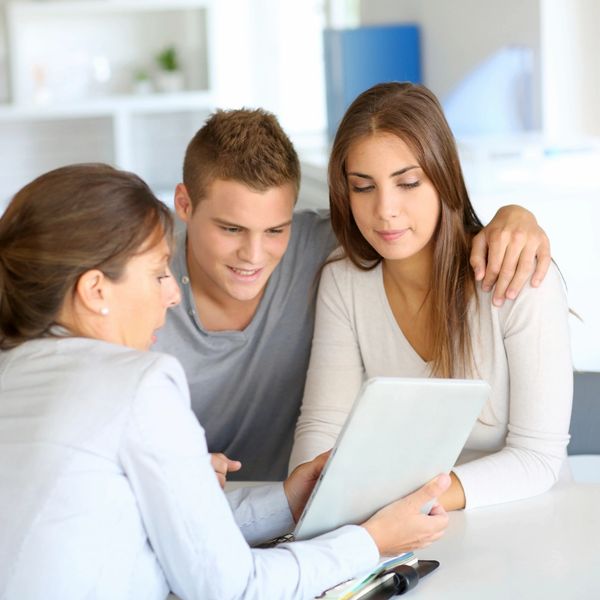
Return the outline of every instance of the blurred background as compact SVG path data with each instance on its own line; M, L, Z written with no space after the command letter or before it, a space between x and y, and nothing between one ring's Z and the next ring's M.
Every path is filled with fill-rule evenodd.
M440 97L456 137L473 203L483 221L489 220L499 206L516 202L532 210L551 238L554 257L566 279L570 305L583 319L572 321L574 364L578 369L600 371L600 315L593 298L600 293L600 240L596 232L600 211L600 3L594 0L219 0L0 0L0 213L17 189L40 173L73 162L104 161L139 173L169 205L175 184L180 181L182 160L187 142L214 108L265 107L276 114L298 149L304 170L299 207L327 207L326 169L329 141L345 108L358 93L380 80L410 80L425 83Z

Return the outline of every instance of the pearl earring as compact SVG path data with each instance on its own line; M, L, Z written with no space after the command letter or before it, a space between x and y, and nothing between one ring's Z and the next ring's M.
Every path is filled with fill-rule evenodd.
M102 307L99 311L102 316L107 316L109 313L109 308L107 307Z

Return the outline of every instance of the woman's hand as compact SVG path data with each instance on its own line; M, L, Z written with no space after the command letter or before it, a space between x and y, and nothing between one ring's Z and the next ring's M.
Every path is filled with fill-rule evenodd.
M296 523L300 517L308 499L317 481L330 454L330 450L319 455L311 461L300 465L293 471L283 483L285 492L293 518Z
M539 226L533 214L520 206L510 205L501 208L487 226L473 238L470 260L477 281L482 281L482 289L489 292L495 284L493 299L494 305L501 306L506 298L513 299L519 294L528 278L532 276L531 285L536 288L545 277L551 261L549 238Z
M460 481L454 472L450 472L451 484L445 492L438 498L439 504L443 506L446 511L450 511L464 509L466 504L466 499L463 487Z
M381 555L393 555L425 547L438 539L443 535L448 523L448 515L440 504L435 504L428 514L423 514L421 510L423 506L439 497L450 486L450 477L443 473L415 492L381 509L363 524L365 528L373 538Z
M229 472L235 472L240 470L242 465L240 461L232 460L222 453L211 453L211 464L216 474L222 488L224 487L228 471Z

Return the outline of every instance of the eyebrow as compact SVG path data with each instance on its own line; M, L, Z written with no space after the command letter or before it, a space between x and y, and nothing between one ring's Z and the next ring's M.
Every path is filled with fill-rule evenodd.
M389 177L394 177L405 173L414 169L421 168L417 165L410 165L391 173ZM369 179L374 179L370 175L357 172L350 172L346 174L349 176L355 176L360 178Z
M221 219L217 218L213 218L212 221L217 224L228 227L233 227L241 229L248 229L248 228L238 224ZM280 224L271 226L266 228L266 231L274 229L282 228L291 224L292 220L291 219L287 221Z

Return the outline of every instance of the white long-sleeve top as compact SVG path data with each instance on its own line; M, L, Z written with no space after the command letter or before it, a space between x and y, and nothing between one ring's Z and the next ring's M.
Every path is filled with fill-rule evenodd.
M282 483L239 491L225 498L210 464L202 428L189 407L188 389L182 368L174 358L156 353L144 353L93 340L69 338L31 341L11 351L0 353L0 597L4 600L54 599L163 600L170 589L181 598L202 600L311 598L326 588L376 564L379 555L372 539L362 527L348 526L311 541L288 544L270 550L251 549L247 542L258 542L286 532L293 525Z
M560 274L553 264L542 285L536 289L526 286L515 301L507 301L500 309L492 305L491 294L478 290L479 310L472 304L469 316L476 376L488 382L492 391L467 441L454 469L465 491L467 509L529 497L547 491L555 482L566 454L572 397L572 369L567 305ZM313 457L333 445L364 379L378 376L431 377L430 365L421 359L404 336L394 317L384 289L381 264L371 271L361 271L346 259L330 263L323 271L319 289L314 337L303 402L290 463L292 467Z

